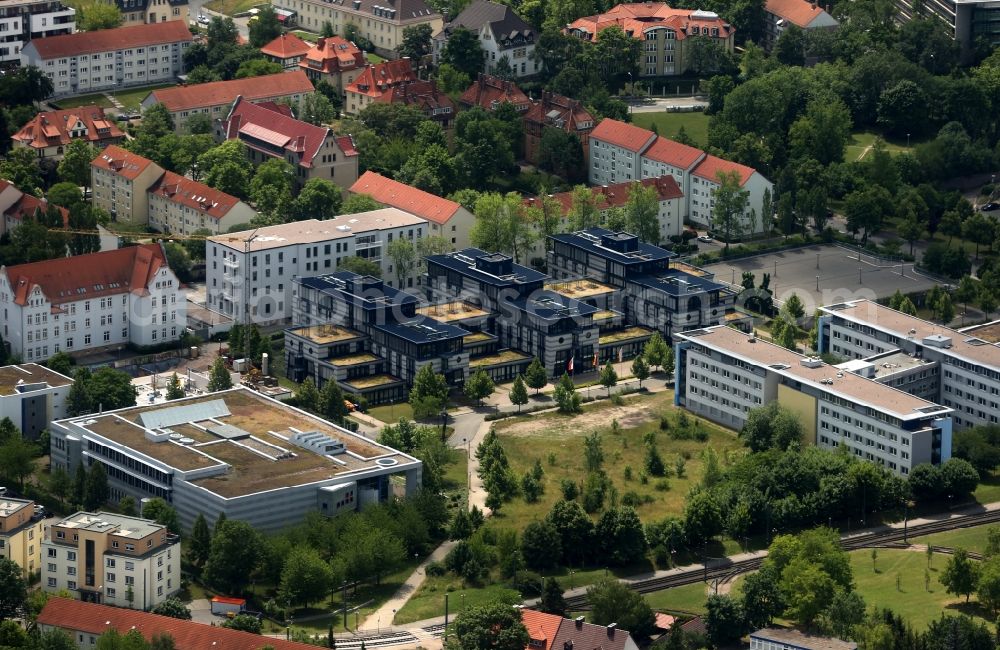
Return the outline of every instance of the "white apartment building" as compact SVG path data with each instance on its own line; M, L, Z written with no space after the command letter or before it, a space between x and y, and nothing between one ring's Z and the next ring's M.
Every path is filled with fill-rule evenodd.
M379 264L386 284L391 286L397 282L392 263L386 252L393 240L404 239L414 243L430 232L426 220L395 208L385 208L368 212L340 216L327 221L311 220L288 223L214 237L206 241L206 295L208 308L229 316L236 322L244 322L248 308L251 321L257 323L276 323L292 317L293 279L332 273L345 260L356 256Z
M535 29L519 16L508 6L488 0L474 0L433 37L433 60L436 65L454 29L464 28L476 35L484 54L483 72L489 74L503 70L502 62L506 61L507 73L516 78L533 75L539 71L539 64L534 57L536 34Z
M985 424L997 424L1000 419L1000 346L971 332L959 332L889 308L869 300L857 300L822 307L819 322L819 349L847 359L868 359L881 369L885 360L870 358L898 351L902 357L922 362L923 382L912 389L909 382L903 385L906 389L935 395L934 401L954 409L954 422L957 430ZM891 373L880 371L879 381L892 381L900 376L898 367Z
M770 229L770 215L764 216L764 193L773 193L773 184L753 168L708 154L701 150L657 135L651 131L618 121L606 118L590 133L589 160L589 179L592 185L607 185L667 175L673 176L684 195L681 206L683 221L711 229L714 204L713 193L719 186L719 173L736 174L741 188L749 193L747 210L743 217L743 233L749 235L766 232Z
M179 591L181 582L181 547L179 537L168 532L167 528L150 520L105 512L78 512L50 526L42 546L41 588L52 594L65 589L81 600L147 611Z
M150 210L148 190L164 175L164 169L152 161L120 147L115 144L105 148L91 163L91 184L93 195L92 199L94 206L103 209L111 215L113 221L144 225L148 223Z
M99 92L103 90L170 82L183 72L183 52L193 43L193 37L185 21L172 21L53 36L29 41L21 51L21 64L36 66L53 81L54 97Z
M0 366L0 419L9 417L25 439L36 440L52 421L65 416L65 400L73 383L72 379L38 364L28 364Z
M827 364L819 359L804 356L730 327L720 325L676 334L675 402L696 414L728 427L738 429L743 426L747 412L775 400L798 415L808 437L803 442L829 448L845 445L850 452L859 458L877 463L905 477L914 466L924 463L938 464L951 457L952 409L918 397L871 379Z
M163 232L188 235L198 230L205 229L216 235L226 233L231 228L240 224L248 224L258 213L247 204L235 197L167 170L155 184L147 190L149 226Z
M175 341L184 333L186 324L185 300L176 277L167 264L166 255L160 244L145 244L121 249L0 268L0 312L3 316L3 339L10 344L11 352L28 362L44 361L57 352L82 353L103 349L114 350L129 344L140 346L154 346Z
M76 10L57 1L49 0L0 0L0 65L17 65L20 61L21 51L29 40L64 34L72 34L75 30L75 18Z

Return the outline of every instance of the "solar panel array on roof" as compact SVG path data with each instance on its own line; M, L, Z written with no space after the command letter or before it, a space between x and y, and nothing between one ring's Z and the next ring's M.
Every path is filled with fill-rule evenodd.
M178 424L209 420L216 418L229 416L230 412L224 400L218 399L193 404L166 408L153 411L140 413L139 417L143 426L149 429L161 429L170 427Z

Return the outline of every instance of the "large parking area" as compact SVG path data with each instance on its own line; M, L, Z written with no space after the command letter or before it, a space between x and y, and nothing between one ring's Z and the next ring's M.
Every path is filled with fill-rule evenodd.
M898 289L904 293L926 290L937 284L934 280L914 272L913 264L886 261L861 253L860 260L857 252L831 244L807 247L707 265L706 269L715 273L717 280L740 285L743 272L753 272L758 288L764 274L771 274L770 286L777 300L784 301L794 292L804 301L807 315L820 306L850 300L864 298L872 299L890 296Z

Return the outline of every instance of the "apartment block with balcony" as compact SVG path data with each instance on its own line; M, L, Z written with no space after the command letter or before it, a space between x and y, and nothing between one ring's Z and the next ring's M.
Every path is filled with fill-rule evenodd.
M42 546L42 565L41 586L44 591L55 594L65 589L81 600L143 610L147 610L159 604L181 589L181 548L179 536L169 533L166 527L151 520L105 512L78 512L51 525Z
M40 569L43 537L43 514L37 510L33 501L29 500L0 497L0 556L15 562L26 577L33 574Z
M76 10L57 1L49 0L0 0L0 65L16 65L20 63L21 51L29 40L74 33Z

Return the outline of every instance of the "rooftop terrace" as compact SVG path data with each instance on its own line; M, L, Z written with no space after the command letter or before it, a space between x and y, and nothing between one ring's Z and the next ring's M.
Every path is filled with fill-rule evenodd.
M469 303L462 301L454 301L441 304L418 308L415 313L443 322L448 322L488 316L487 312Z
M547 285L547 289L568 297L576 299L583 299L588 297L610 293L616 291L613 287L588 279L581 279L554 283Z
M330 324L301 327L288 330L292 334L305 338L319 345L323 345L351 340L362 337L363 335L350 329Z

